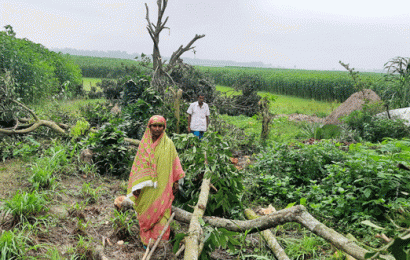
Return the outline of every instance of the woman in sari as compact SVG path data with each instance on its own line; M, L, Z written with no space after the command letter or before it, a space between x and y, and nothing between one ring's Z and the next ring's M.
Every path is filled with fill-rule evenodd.
M134 207L137 213L140 227L140 237L144 245L148 245L151 238L154 241L158 238L171 214L171 209L174 198L174 193L178 188L178 180L184 177L185 174L181 166L179 158L173 143L165 133L166 121L164 117L156 115L149 119L148 125L141 141L131 170L128 186L127 195L134 203ZM170 233L169 227L161 239L168 240Z

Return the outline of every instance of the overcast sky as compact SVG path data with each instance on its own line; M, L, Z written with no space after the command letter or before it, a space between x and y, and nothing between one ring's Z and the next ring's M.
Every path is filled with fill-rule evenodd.
M164 29L160 42L160 49L163 56L170 56L181 44L185 45L197 34L207 35L196 42L196 55L192 51L184 56L201 59L230 60L241 62L251 62L260 61L273 66L308 69L344 69L338 64L339 60L356 68L371 69L382 69L385 62L396 56L410 57L410 0L375 1L365 0L344 0L340 1L298 0L277 1L271 0L170 0L164 16L169 16L168 24L170 31ZM25 38L50 48L72 48L86 50L118 50L130 53L142 53L151 54L153 45L146 29L145 11L144 2L150 7L150 20L156 22L157 9L156 0L129 0L117 1L91 0L83 1L73 0L67 1L39 0L0 0L0 26L11 25L19 38Z

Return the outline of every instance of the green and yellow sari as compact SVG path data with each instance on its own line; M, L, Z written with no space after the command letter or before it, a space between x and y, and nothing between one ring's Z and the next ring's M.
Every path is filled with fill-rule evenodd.
M134 203L134 207L138 215L140 230L140 236L143 243L147 245L151 237L155 241L159 236L171 214L171 209L174 198L172 189L173 183L184 177L185 175L173 142L165 133L166 121L164 117L156 115L150 118L148 125L139 146L131 171L128 186L127 195ZM153 124L164 124L164 131L158 139L153 144L151 132L149 126ZM169 240L170 229L169 227L161 239ZM140 194L137 198L132 193L137 190L141 190Z

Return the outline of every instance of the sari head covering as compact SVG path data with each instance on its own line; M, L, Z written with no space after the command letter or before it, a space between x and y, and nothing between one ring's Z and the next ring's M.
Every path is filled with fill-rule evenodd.
M185 176L179 158L172 140L165 134L166 122L164 117L155 114L149 121L145 132L141 141L131 170L127 192L127 197L131 199L134 203L134 207L137 212L140 226L140 233L141 239L144 244L148 244L149 238L156 239L158 237L171 214L171 208L174 197L172 190L172 184ZM164 131L154 143L152 140L152 136L150 128L152 124L164 124ZM141 190L140 196L136 197L132 193L137 190ZM167 231L162 238L167 240L169 236L169 227Z

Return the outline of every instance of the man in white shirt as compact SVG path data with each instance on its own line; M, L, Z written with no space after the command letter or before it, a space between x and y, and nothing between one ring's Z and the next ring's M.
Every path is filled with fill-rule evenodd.
M208 104L204 103L205 95L200 93L199 95L198 93L198 101L196 102L191 103L187 111L188 115L188 132L198 136L200 140L203 136L204 132L208 129L209 121L209 117L210 113L209 109Z

